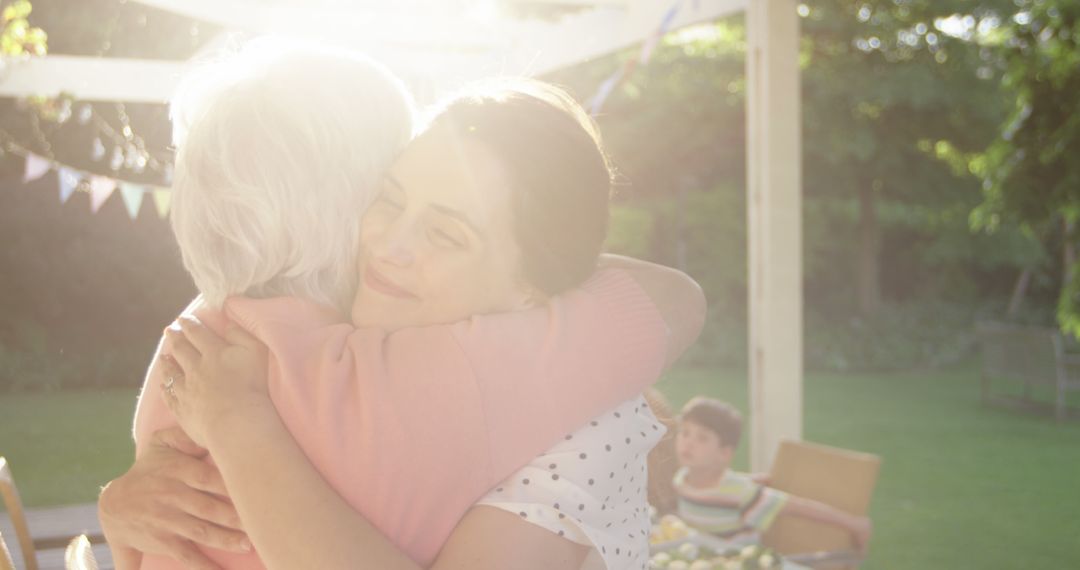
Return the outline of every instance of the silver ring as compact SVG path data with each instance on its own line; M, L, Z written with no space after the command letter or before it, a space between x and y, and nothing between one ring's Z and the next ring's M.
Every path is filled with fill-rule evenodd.
M162 384L163 389L170 397L175 397L174 386L177 376L171 375L166 378Z

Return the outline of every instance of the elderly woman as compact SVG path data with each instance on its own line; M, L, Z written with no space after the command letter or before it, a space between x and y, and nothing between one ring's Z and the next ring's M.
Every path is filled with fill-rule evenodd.
M174 491L147 492L140 495L166 516L143 516L138 496L162 477L146 473L167 451L146 441L153 428L170 424L162 410L159 382L180 414L201 417L185 424L221 465L245 526L271 567L354 567L363 561L379 568L430 564L449 537L445 551L458 558L439 557L437 566L474 566L478 556L496 550L501 557L510 543L535 554L535 568L551 567L553 559L579 561L584 554L561 535L517 531L535 524L521 515L509 519L490 509L467 509L484 491L605 409L612 409L656 379L660 363L679 353L700 326L700 293L685 278L641 263L627 271L603 272L575 293L558 289L574 285L574 277L554 287L536 277L521 283L518 270L538 267L586 268L602 240L608 178L605 162L581 159L599 152L589 126L555 100L535 92L506 105L493 100L491 111L521 127L521 139L559 144L510 150L461 138L497 130L499 122L482 123L474 108L457 114L470 119L428 132L403 154L388 179L391 186L363 219L368 236L359 272L353 260L345 265L364 279L354 305L352 329L317 303L342 304L333 287L319 290L329 279L349 291L353 285L338 273L330 255L304 266L306 247L326 247L326 228L311 225L345 224L347 239L364 207L355 202L334 202L321 185L345 182L355 193L374 195L371 172L352 177L356 163L380 169L379 160L365 160L339 138L362 138L377 147L371 130L386 126L386 105L363 128L341 124L333 100L379 102L379 89L356 93L335 89L332 101L305 102L322 112L296 117L290 107L302 86L333 84L319 73L318 60L329 55L284 58L216 77L230 77L192 115L190 136L180 145L174 221L186 265L213 307L227 294L245 293L252 298L286 293L297 299L244 300L228 305L226 313L271 348L268 372L266 356L229 371L244 377L212 409L176 407L177 390L189 396L186 379L151 368L136 422L138 458L135 467L102 494L102 516L108 536L126 562L136 562L135 550L175 552L189 565L251 566L255 558L192 548L181 539L215 535L204 543L235 544L239 536L220 527L240 527L228 508L208 495L200 512L176 513L180 495L200 496L187 481L168 481ZM548 240L568 248L557 256L522 241L522 220L552 218L548 194L524 202L537 212L503 209L522 201L505 192L520 192L521 173L541 173L555 192L585 191L577 210L594 212L587 216L564 210L565 236ZM259 408L271 401L283 431L248 431L269 424L230 411ZM276 478L259 471L250 444L265 440L279 466ZM326 548L291 546L271 523L292 525L288 535ZM215 444L222 433L257 435L238 447ZM302 509L265 508L274 492ZM516 501L541 502L526 478ZM533 309L475 318L458 325L435 325L474 314ZM240 418L242 429L213 429L221 417ZM162 347L191 364L189 344ZM205 310L199 316L222 331L221 313ZM603 184L574 184L582 175L602 172ZM325 521L348 521L340 542ZM231 334L258 355L261 344L235 332ZM490 555L480 567L506 567L510 562ZM142 567L167 567L165 559L147 557ZM204 353L209 331L192 329ZM203 465L184 461L191 468L216 479ZM221 492L221 484L194 485L202 489ZM266 259L277 260L276 270L263 270ZM517 408L535 406L538 413L523 414ZM357 545L367 560L349 555ZM521 157L542 161L539 169ZM303 471L309 459L318 471ZM633 412L648 414L643 402Z

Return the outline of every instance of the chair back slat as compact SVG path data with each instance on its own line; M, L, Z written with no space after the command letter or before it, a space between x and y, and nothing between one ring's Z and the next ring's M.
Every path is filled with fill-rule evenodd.
M0 495L6 508L15 531L25 565L26 570L38 570L38 563L32 538L25 514L11 470L6 458L0 456Z
M10 552L4 540L2 533L0 533L0 570L15 570L14 563L11 557Z
M882 460L878 456L805 442L783 441L778 450L770 475L770 486L793 495L821 502L855 515L867 515ZM854 547L849 534L839 528L794 517L780 517L764 535L763 542L783 554L803 554L815 552L851 551Z

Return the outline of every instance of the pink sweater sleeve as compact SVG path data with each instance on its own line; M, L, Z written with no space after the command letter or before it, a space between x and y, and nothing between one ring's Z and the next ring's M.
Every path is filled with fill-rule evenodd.
M169 353L170 347L163 335L159 343L147 372L137 404L134 418L133 435L135 442L136 457L140 456L146 448L153 433L161 429L175 426L177 423L163 398L161 384L164 379L158 365L158 356L163 353ZM182 311L181 316L194 315L214 330L221 333L226 325L226 320L220 312L201 307L201 301L197 298Z
M655 307L633 279L620 269L601 272L582 288L552 302L543 310L479 317L454 326L453 332L469 360L485 417L493 469L491 486L497 483L591 419L644 391L660 377L666 353L668 329Z
M430 562L466 510L496 484L592 418L644 390L660 376L669 330L649 298L624 271L607 269L582 287L539 308L508 314L482 316L452 325L407 329L391 334L339 325L298 330L291 310L276 317L258 309L259 301L243 300L227 304L229 315L267 342L276 360L272 377L272 395L285 423L325 478L351 503L423 565Z
M659 377L665 354L668 329L648 297L626 273L606 269L582 287L536 309L509 314L481 316L457 324L401 330L393 334L337 323L324 311L297 299L232 299L227 305L228 316L266 342L271 351L270 384L272 398L286 425L313 464L336 491L419 564L429 565L465 511L493 486L591 418L642 391ZM156 425L146 412L164 410L157 381L147 382L135 428ZM232 557L213 556L224 563Z

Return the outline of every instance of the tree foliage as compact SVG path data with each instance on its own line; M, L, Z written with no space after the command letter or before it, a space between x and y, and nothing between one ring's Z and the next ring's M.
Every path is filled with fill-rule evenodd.
M1039 267L1030 301L1037 304L1054 295L1053 236L1017 226L971 231L970 214L983 200L982 180L970 162L983 153L1009 112L1013 100L1000 84L1005 70L995 52L979 40L997 14L1014 6L1011 1L878 0L857 2L815 0L802 5L802 61L805 279L808 316L816 325L846 328L833 338L859 338L860 330L882 331L890 326L912 328L888 337L923 335L919 319L898 318L902 306L928 316L942 311L917 308L953 303L952 328L1004 305L1018 274L1028 267ZM670 35L647 66L641 66L609 100L598 119L622 175L621 208L634 210L635 227L650 233L651 248L643 248L639 237L634 247L661 260L682 265L704 281L718 320L745 319L745 157L744 153L745 33L741 16L702 28ZM583 98L625 59L638 56L635 50L560 73L552 78L571 85ZM884 311L879 324L860 324L866 319L855 302L868 251L874 257ZM863 229L868 214L876 225L876 244L870 244ZM822 357L822 361L858 362L859 358ZM872 210L861 206L868 195Z
M1011 113L1000 125L997 139L982 153L971 158L971 168L985 180L985 200L972 217L975 225L988 231L1017 226L1032 234L1057 235L1062 248L1065 278L1059 299L1058 319L1063 329L1080 337L1080 280L1077 276L1074 246L1077 220L1080 216L1080 3L1067 0L1017 0L1010 8L993 15L999 26L982 40L1004 71L1003 85L1013 97Z
M11 3L4 5L0 11L0 23L2 27L0 31L0 54L7 57L27 55L44 55L47 50L47 35L41 28L31 26L28 19L32 11L32 6L30 0L17 0Z

